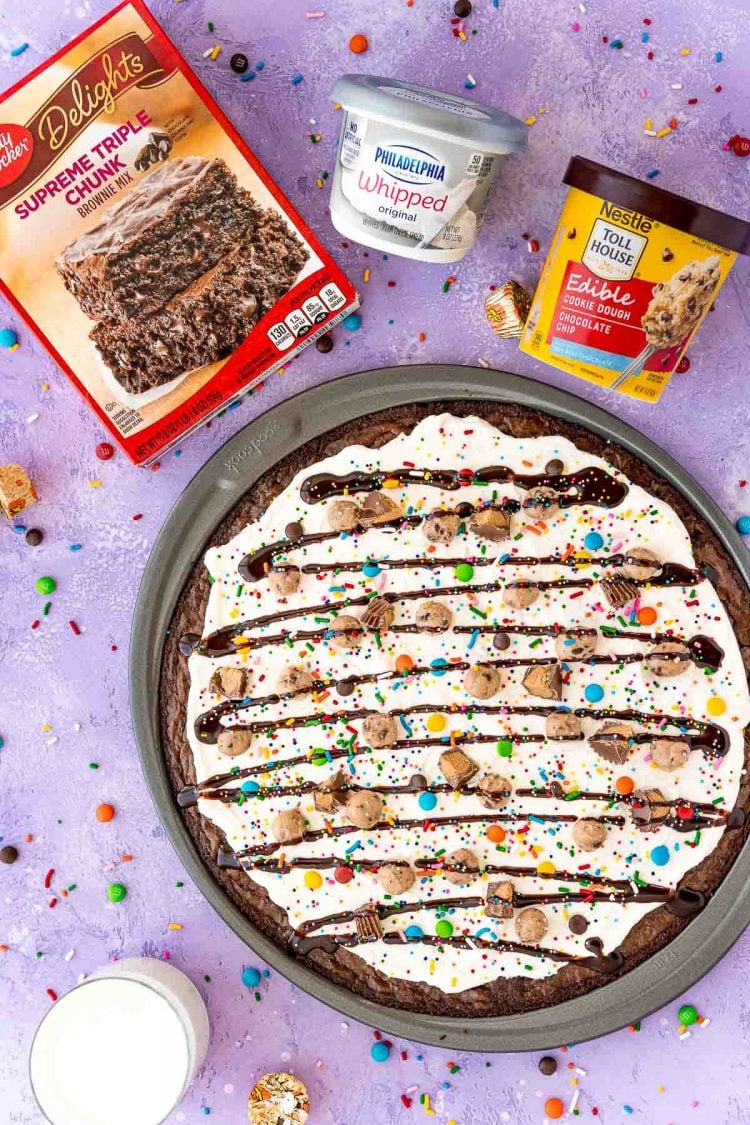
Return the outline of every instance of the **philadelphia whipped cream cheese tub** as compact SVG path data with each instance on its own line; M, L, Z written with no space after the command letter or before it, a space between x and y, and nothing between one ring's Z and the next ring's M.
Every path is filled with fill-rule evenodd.
M419 260L446 263L460 260L473 247L483 214L487 196L505 154L523 151L526 146L526 129L521 121L501 111L464 98L401 81L367 75L344 75L337 81L331 94L344 113L331 193L331 218L336 229L346 237L379 250Z

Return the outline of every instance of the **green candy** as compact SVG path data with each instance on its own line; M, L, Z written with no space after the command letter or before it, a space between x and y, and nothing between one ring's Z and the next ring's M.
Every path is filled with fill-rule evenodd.
M473 576L474 572L474 568L471 564L464 562L457 565L454 572L455 578L461 582L469 582Z
M58 585L52 577L47 576L43 576L36 579L35 588L38 593L44 595L48 595L53 593Z
M681 1024L685 1026L689 1026L695 1024L698 1019L698 1012L694 1005L689 1004L681 1006L678 1012L678 1017Z
M121 883L116 882L111 884L107 888L107 897L110 902L115 903L123 902L127 894L127 888Z
M436 936L443 938L449 938L453 933L453 924L446 920L439 920L436 925Z
M511 740L503 738L497 742L497 751L500 756L506 758L512 757L513 745Z

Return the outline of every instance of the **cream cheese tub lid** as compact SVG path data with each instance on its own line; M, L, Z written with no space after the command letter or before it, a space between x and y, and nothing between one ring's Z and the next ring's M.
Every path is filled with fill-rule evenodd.
M332 91L333 100L347 109L381 121L412 127L422 133L445 138L464 145L497 154L523 151L526 147L526 128L520 120L502 111L462 97L403 81L370 75L349 74L339 77Z

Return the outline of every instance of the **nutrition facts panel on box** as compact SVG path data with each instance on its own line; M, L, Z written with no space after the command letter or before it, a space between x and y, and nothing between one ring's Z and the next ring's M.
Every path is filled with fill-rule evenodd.
M323 322L330 312L340 309L347 302L339 287L332 283L327 283L318 295L308 298L300 308L292 310L283 320L276 323L267 332L268 337L279 351L287 350L298 340L307 335L313 326Z

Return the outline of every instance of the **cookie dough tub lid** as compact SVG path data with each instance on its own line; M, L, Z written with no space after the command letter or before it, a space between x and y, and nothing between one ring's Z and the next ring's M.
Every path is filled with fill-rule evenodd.
M654 186L577 155L571 158L562 181L572 187L644 215L656 221L738 253L750 254L750 222L738 218L690 200L677 194Z
M331 97L347 109L379 121L397 124L423 134L442 138L493 154L520 152L526 148L527 130L520 120L501 110L458 96L408 82L370 75L349 74L339 77L332 91Z

